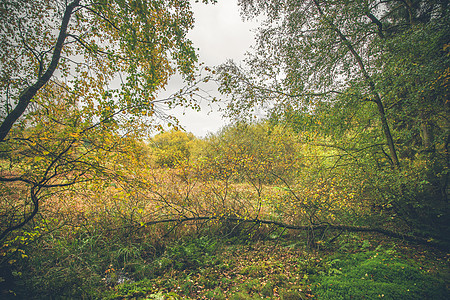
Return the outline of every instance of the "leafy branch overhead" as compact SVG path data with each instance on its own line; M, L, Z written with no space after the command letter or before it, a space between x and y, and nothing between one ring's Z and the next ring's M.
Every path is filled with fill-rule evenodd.
M193 27L193 18L188 1L166 2L140 1L91 1L87 0L59 1L43 1L6 1L1 4L1 20L2 46L0 58L3 63L0 88L2 99L0 112L3 119L0 128L0 141L4 141L12 127L30 108L30 103L35 103L40 91L50 81L60 84L64 84L64 88L79 101L77 104L86 108L86 117L99 117L111 110L125 110L131 118L154 113L153 103L156 99L156 92L167 84L168 78L177 71L189 80L193 80L197 58L192 44L186 37L186 33Z

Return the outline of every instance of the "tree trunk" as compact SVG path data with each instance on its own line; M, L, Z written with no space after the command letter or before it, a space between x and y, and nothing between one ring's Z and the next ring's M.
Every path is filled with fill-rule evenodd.
M67 29L72 14L75 7L79 5L80 0L75 0L67 6L63 18L56 44L52 55L52 59L45 73L37 79L37 81L32 85L24 89L19 96L18 104L16 106L6 117L0 127L0 142L3 142L14 124L24 113L32 99L36 94L50 79L53 75L59 63L64 42L67 36Z
M189 217L149 221L143 224L144 226L149 226L157 224L170 223L175 223L180 225L187 222L206 221L216 220L225 221L230 221L240 223L253 223L278 226L286 229L297 230L313 230L326 229L341 230L353 232L367 232L378 233L383 235L429 246L441 249L448 250L448 245L446 242L430 238L429 239L408 234L405 234L391 230L378 227L361 226L357 226L338 224L333 224L303 225L295 225L269 220L253 219L234 217L202 216L195 217ZM126 227L134 227L132 224ZM142 228L142 224L138 225ZM112 229L117 231L117 228Z
M375 102L379 113L379 117L381 122L382 130L386 140L389 149L390 157L395 168L400 168L400 166L397 154L390 129L386 118L384 106L382 102L379 94L376 90L375 84L367 71L363 62L360 56L355 49L351 43L338 27L335 26L333 22L326 17L319 4L317 0L313 0L316 6L320 15L327 21L330 26L338 35L341 41L348 49L356 61L359 67L360 71L363 76L364 80L369 87L371 93L373 98L371 101Z

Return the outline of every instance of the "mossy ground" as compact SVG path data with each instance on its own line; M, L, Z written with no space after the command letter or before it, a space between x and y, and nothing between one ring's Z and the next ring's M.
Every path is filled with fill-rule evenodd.
M428 250L392 244L374 246L366 240L352 244L349 250L348 244L332 250L314 250L303 248L302 243L290 240L262 241L245 244L237 244L206 238L199 240L181 243L166 250L164 254L153 263L156 268L154 277L112 286L100 296L107 299L380 299L448 299L448 271L446 257L441 253L440 258Z

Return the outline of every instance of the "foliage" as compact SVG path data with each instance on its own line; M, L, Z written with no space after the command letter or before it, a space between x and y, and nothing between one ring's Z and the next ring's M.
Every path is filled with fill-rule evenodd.
M344 254L340 256L305 252L300 248L292 247L290 239L277 245L272 242L256 243L250 247L241 245L220 245L214 252L214 264L204 264L202 268L179 271L175 265L167 266L168 270L157 278L119 285L116 289L108 293L109 297L133 297L144 298L157 292L162 294L175 293L181 298L194 299L203 297L217 299L294 299L311 298L327 299L331 298L344 299L351 297L358 299L366 298L373 299L380 297L391 299L398 297L413 299L424 297L435 299L445 298L447 291L444 284L437 276L428 274L413 263L409 262L393 249L360 250L352 254ZM336 289L329 289L330 284L336 285ZM350 282L357 282L353 286ZM210 260L206 256L205 261Z
M51 80L59 82L67 82L66 87L70 92L78 96L87 115L98 119L111 118L126 110L130 117L122 122L125 126L141 119L143 115L153 115L156 97L155 92L166 85L168 78L177 70L186 77L191 76L197 59L192 44L186 37L186 32L193 27L193 18L188 1L169 2L135 1L99 1L82 0L49 2L44 0L31 2L25 1L2 3L2 36L4 43L1 54L1 60L5 63L2 69L2 99L2 115L6 118L2 125L2 141L12 125L22 115L32 99ZM121 77L119 88L111 89L108 84Z
M448 298L442 252L425 253L420 247L406 244L385 249L371 245L388 242L379 237L344 232L348 230L374 231L421 242L440 240L432 245L448 245L448 132L448 8L443 2L435 1L240 1L245 17L265 13L267 20L259 34L254 54L248 57L248 72L230 62L218 68L222 92L232 95L228 111L236 122L202 140L180 130L179 125L160 109L181 105L199 108L194 99L199 95L195 53L186 33L193 25L189 1L100 1L80 0L52 2L44 0L1 3L1 39L6 43L0 54L5 66L2 73L0 114L4 117L0 129L0 289L6 296L42 299L54 298L240 299L371 298ZM184 75L187 86L167 99L157 99L156 94L176 71ZM162 129L164 123L173 128L145 142L141 139L154 129ZM260 114L262 108L268 119L255 121L251 115Z
M262 184L269 184L274 182L276 176L282 176L295 175L297 147L296 139L291 132L280 127L274 127L264 122L252 124L242 123L238 123L225 128L218 134L207 139L204 148L200 154L199 160L204 163L204 168L208 170L211 175L216 176L221 179L231 178L235 181L243 181L251 183L255 188L260 189Z
M191 150L195 142L195 138L192 133L187 133L180 131L176 130L172 130L167 132L161 133L152 138L150 142L150 146L153 151L154 159L157 165L164 167L174 167L180 164L187 163L191 155Z
M52 230L51 234L42 237L39 243L32 243L26 247L27 251L31 255L18 259L14 266L17 274L15 280L16 284L13 290L19 298L42 299L47 299L56 295L72 298L95 297L99 296L98 292L121 283L133 281L130 274L136 279L151 276L154 272L143 268L147 262L152 260L159 255L158 244L153 240L138 242L139 236L135 236L131 239L125 239L126 232L112 234L106 231L102 231L87 224L84 229L75 227L71 234L64 230ZM57 227L62 224L52 224ZM89 229L96 230L95 234Z
M165 254L161 257L160 257L156 263L163 269L171 267L177 270L195 270L201 267L206 267L212 264L211 258L215 252L217 242L207 237L201 237L192 241L187 241L167 248Z
M137 193L132 196L133 186L111 186L93 187L92 194L86 194L86 201L78 194L76 211L71 199L66 206L50 204L41 211L49 215L52 208L56 210L56 216L64 215L63 219L42 222L51 231L21 247L25 252L26 257L21 257L19 250L13 258L18 260L13 264L16 284L13 290L20 296L44 299L56 294L73 298L90 297L110 298L125 297L147 298L169 296L195 299L204 296L231 298L289 297L296 294L301 296L317 294L309 289L311 284L328 280L326 276L346 274L346 264L351 272L355 259L324 257L328 252L305 251L308 244L308 236L287 234L280 230L276 232L269 226L242 227L238 224L223 224L212 222L192 222L186 227L177 225L176 219L170 224L141 225L143 220L151 220L158 217L156 209ZM320 249L339 249L345 253L365 251L371 247L369 241L353 241L338 233L328 232L324 235L317 234L316 242ZM222 229L225 225L241 233L235 238ZM257 242L258 238L275 240L265 243ZM167 206L175 208L174 202L166 202ZM369 255L361 254L361 260L366 260ZM357 235L353 235L350 239L357 239ZM99 201L91 202L92 197ZM138 167L142 176L143 169Z

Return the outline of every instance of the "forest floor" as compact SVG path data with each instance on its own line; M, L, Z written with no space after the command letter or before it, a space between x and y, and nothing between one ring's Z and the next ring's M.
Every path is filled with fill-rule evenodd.
M151 264L154 276L132 281L132 274L124 270L108 269L103 280L110 286L100 297L106 299L450 299L449 287L450 277L449 264L450 254L423 246L413 245L375 235L363 234L349 234L332 244L319 244L306 248L304 239L288 237L241 243L229 239L225 240L203 237L183 241L166 248L165 253ZM141 266L129 269L135 272Z

